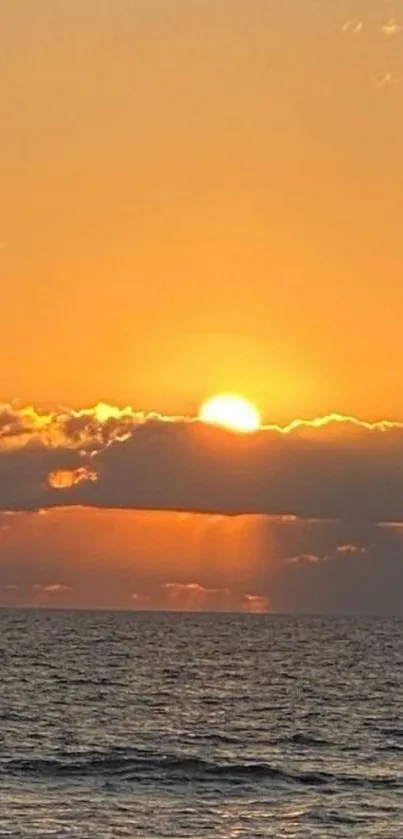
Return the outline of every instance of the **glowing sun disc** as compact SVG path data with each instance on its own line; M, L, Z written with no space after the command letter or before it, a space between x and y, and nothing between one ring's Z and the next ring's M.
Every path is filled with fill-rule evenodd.
M219 426L240 433L249 433L258 430L260 426L260 417L258 412L252 403L242 397L232 394L221 394L213 397L207 400L202 406L200 411L199 418L205 423Z

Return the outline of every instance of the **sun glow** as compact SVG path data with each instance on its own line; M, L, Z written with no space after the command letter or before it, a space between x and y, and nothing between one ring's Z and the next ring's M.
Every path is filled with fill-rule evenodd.
M256 431L260 428L260 417L256 408L247 400L237 395L231 394L222 394L208 399L202 406L199 417L203 422L214 425L220 426L238 433L248 433Z

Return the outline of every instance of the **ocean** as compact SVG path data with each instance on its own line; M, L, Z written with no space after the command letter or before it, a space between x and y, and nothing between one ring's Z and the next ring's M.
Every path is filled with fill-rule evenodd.
M0 837L106 839L125 837L189 839L259 839L263 837L403 838L403 621L397 619L300 617L265 615L35 611L1 610L0 615L1 680L0 703Z

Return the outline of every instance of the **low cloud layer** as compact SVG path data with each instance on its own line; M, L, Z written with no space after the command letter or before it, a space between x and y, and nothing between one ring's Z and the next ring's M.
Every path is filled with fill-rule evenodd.
M134 610L163 609L183 611L242 611L246 613L279 612L403 615L403 526L344 521L322 521L284 517L250 516L235 517L80 508L59 509L42 513L0 513L0 605L16 606L119 608Z
M372 424L336 415L310 421L295 421L285 428L268 425L255 434L239 435L189 419L149 416L102 406L79 412L61 410L50 413L4 406L0 413L0 509L14 511L77 505L115 508L186 511L226 514L292 515L311 518L380 521L403 521L403 424L386 421Z

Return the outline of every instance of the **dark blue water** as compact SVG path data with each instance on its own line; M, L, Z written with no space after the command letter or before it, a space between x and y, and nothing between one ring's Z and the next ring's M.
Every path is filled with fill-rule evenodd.
M378 619L334 619L258 616L2 611L0 615L1 692L0 697L0 837L79 837L83 839L114 839L118 837L212 837L361 837L403 837L403 621Z

